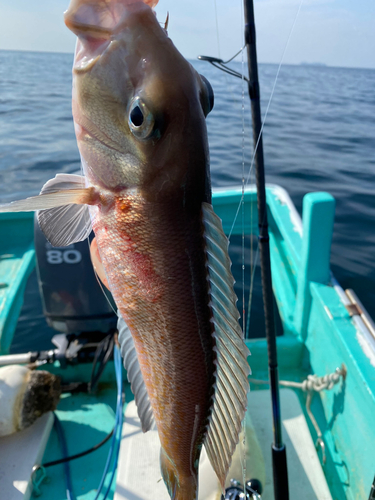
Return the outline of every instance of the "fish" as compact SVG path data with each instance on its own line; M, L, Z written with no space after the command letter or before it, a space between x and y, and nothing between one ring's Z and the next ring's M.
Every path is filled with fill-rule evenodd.
M43 186L40 195L0 207L1 211L38 211L38 223L53 246L65 246L85 239L94 230L92 254L103 280L112 293L119 314L118 331L122 353L144 433L156 424L161 444L160 465L163 478L172 500L196 500L198 493L198 465L203 445L223 489L246 409L249 386L248 350L240 327L227 241L221 222L212 208L206 117L214 105L213 91L208 81L179 53L153 11L157 0L72 0L65 16L65 23L78 37L73 68L72 110L83 175L58 174Z

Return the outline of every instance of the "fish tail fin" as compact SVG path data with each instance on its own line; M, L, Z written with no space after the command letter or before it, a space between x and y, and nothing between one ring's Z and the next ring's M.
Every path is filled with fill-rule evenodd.
M171 500L196 500L198 496L198 471L194 470L190 476L186 477L177 474L176 468L171 461L163 449L161 449L160 460L162 476L168 490Z

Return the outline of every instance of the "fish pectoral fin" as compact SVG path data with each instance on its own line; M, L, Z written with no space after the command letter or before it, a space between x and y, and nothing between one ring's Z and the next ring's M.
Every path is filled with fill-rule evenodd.
M64 247L85 240L90 234L92 230L91 220L88 207L87 205L82 205L70 204L46 210L42 210L38 211L37 218L40 228L49 242L56 247Z
M69 204L95 204L95 191L93 187L85 188L84 177L70 174L57 174L55 178L48 181L43 187L39 195L28 198L24 200L15 201L7 204L0 204L0 212L23 212L34 211L53 208Z
M15 212L38 211L38 222L43 232L52 245L57 246L67 246L73 243L84 240L91 233L91 222L87 205L91 205L95 204L98 197L93 187L85 187L85 180L83 176L68 174L57 174L55 178L48 181L43 187L39 195L0 206L0 212Z
M133 338L129 329L129 328L118 311L118 340L120 344L122 354L124 361L124 368L126 368L128 380L131 385L131 389L134 395L135 401L137 408L138 415L140 419L143 432L146 432L152 428L155 422L150 400L148 394L143 378Z
M202 207L208 275L210 286L210 303L213 315L214 333L216 344L216 384L210 420L204 443L211 464L224 491L225 482L231 462L233 453L238 442L242 422L246 412L249 387L248 377L250 369L247 359L250 353L244 342L242 330L238 322L239 314L236 305L237 299L233 289L234 281L231 271L231 264L228 254L228 240L223 231L220 218L216 216L210 204L203 203Z

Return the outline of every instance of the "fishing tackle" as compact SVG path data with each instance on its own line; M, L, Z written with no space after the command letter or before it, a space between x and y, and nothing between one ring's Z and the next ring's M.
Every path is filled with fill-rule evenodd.
M249 82L249 80L247 77L231 68L227 67L226 65L233 60L244 50L246 46L244 46L233 56L227 61L223 61L222 59L210 56L206 56L202 55L198 56L198 60L207 61L215 67L231 75Z
M225 496L220 497L223 500L261 500L261 494L263 490L262 485L260 481L256 479L251 479L247 481L245 485L246 493L244 493L243 486L239 481L235 479L230 479L231 486L225 489Z

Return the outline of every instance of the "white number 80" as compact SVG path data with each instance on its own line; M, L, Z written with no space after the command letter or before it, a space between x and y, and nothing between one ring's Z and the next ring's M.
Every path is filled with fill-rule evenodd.
M64 263L69 264L77 264L82 260L82 256L80 252L76 250L70 249L60 251L62 250L49 250L46 252L47 258L47 262L50 264L60 264Z

